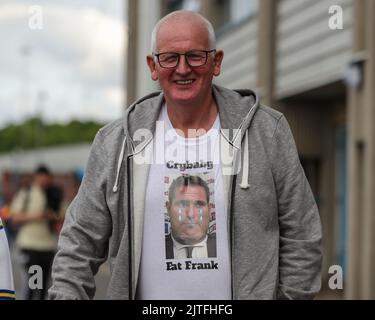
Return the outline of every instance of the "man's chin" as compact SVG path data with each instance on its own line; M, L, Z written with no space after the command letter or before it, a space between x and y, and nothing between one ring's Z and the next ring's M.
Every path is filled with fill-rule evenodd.
M197 95L191 92L186 90L187 91L183 91L177 92L170 97L172 102L173 104L173 102L181 104L189 104L194 103L197 99Z
M194 236L195 237L190 236L186 236L182 238L181 237L179 242L180 242L185 245L194 245L202 241L205 238Z

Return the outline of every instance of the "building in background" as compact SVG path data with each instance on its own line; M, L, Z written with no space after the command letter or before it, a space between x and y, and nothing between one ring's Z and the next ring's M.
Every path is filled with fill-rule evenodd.
M200 12L213 22L218 38L217 47L224 50L225 55L221 76L215 80L218 84L233 88L253 88L261 97L264 104L271 105L285 114L293 130L301 160L319 205L323 228L324 240L323 288L328 286L329 266L340 265L344 270L344 297L351 299L375 299L375 293L375 36L375 1L370 0L154 0L129 0L128 14L129 28L129 45L127 69L127 84L128 104L147 93L157 89L157 84L151 81L146 63L146 56L150 50L150 34L155 23L166 13L182 8ZM342 29L340 24L341 12L342 16Z

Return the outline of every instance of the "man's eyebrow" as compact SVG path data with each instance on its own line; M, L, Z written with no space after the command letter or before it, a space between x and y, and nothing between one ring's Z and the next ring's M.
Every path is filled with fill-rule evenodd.
M179 203L190 203L190 200L180 199L176 200L174 200L174 202Z
M197 204L206 205L207 203L207 202L203 200L197 200L195 201Z
M193 201L194 203L198 204L202 204L204 205L208 203L204 200L192 200L180 199L178 200L174 200L175 203L189 203Z

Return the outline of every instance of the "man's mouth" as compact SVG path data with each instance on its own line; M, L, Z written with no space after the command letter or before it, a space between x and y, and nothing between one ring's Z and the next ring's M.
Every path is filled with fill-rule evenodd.
M193 83L194 82L196 81L194 80L178 80L174 82L179 85L189 85Z
M182 225L188 228L191 228L197 226L195 225L199 225L199 223L195 222L186 222L182 223Z

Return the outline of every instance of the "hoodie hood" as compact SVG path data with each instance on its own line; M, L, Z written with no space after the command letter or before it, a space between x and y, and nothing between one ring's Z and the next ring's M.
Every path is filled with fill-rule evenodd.
M241 143L245 136L245 148L248 148L248 129L254 116L259 106L259 97L251 90L230 90L213 84L213 94L218 107L221 125L221 133L226 140L236 149L240 149ZM124 137L117 166L117 171L115 184L113 187L113 192L117 192L121 167L122 162L125 156L124 152L126 145L131 150L130 157L142 151L152 140L158 118L164 102L164 96L161 91L157 91L146 96L136 101L126 110L123 123ZM141 140L134 139L138 130L142 130L142 136L145 138ZM244 155L244 166L249 166L248 151ZM241 187L247 188L249 184L245 181L241 181ZM243 176L248 176L248 171L244 170Z
M245 134L246 129L250 126L252 119L259 106L259 98L252 90L230 90L213 84L213 94L218 106L222 130L223 129L235 130L242 129L242 139ZM139 152L141 147L145 146L144 141L134 141L133 138L137 130L145 129L152 133L155 131L156 123L165 100L162 91L157 91L146 96L132 104L127 110L125 116L125 120L123 123L124 132L134 153ZM235 137L227 136L229 141L234 142Z
M241 130L241 141L250 125L254 115L259 107L259 97L251 90L229 90L215 85L213 88L214 97L218 105L222 131L228 131L231 133L236 130ZM234 143L237 137L227 136L228 140L232 143Z

